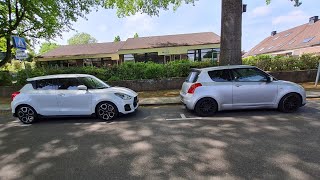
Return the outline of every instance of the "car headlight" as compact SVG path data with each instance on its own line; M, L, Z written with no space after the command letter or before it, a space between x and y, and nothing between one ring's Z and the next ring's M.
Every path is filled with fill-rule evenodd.
M123 99L124 100L129 100L133 97L128 95L127 94L121 93L115 93L115 95Z

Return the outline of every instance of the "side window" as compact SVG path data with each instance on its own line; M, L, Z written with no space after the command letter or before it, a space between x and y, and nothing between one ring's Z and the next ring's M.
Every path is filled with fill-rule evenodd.
M238 69L234 69L233 71L233 74L235 81L242 82L265 82L267 79L266 74L265 74L259 70L254 68L242 68Z
M41 80L37 80L35 84L37 90L56 90L58 89L58 85L56 79L45 79Z
M58 79L59 85L58 89L61 90L75 90L79 89L76 87L80 85L80 83L77 78L60 78L62 79Z
M197 81L199 73L198 71L191 71L188 76L185 82L193 83Z
M227 82L231 81L231 79L230 75L229 70L217 70L213 71L209 71L208 73L210 77L213 80L211 81L218 82Z

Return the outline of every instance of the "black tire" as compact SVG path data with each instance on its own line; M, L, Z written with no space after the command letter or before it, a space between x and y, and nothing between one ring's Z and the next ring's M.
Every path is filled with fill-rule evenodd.
M103 120L108 121L115 119L119 115L117 107L111 102L100 102L96 107L96 114L98 118Z
M218 108L217 102L214 99L210 98L201 98L196 104L194 109L197 115L204 117L208 116L212 116L213 115L217 112Z
M279 101L278 109L283 112L287 113L291 113L296 111L301 107L302 101L301 97L298 94L294 93L290 93L281 98L280 103Z
M38 116L38 115L34 108L28 105L23 105L19 106L16 110L16 114L20 121L25 124L31 124L35 122L37 120Z

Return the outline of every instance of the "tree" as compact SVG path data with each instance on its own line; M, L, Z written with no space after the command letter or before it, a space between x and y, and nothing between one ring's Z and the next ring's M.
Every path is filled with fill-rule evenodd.
M68 44L71 45L84 44L97 43L97 40L89 34L87 33L78 33L76 34L72 37L69 39L68 40Z
M114 38L114 42L120 42L121 40L120 36L119 35Z
M39 52L39 55L42 55L60 46L56 43L46 42L45 42L41 44Z
M10 60L11 60L12 56L11 36L15 35L17 36L24 37L29 41L37 41L37 38L52 39L59 35L66 30L70 30L73 22L77 21L78 17L82 17L91 11L94 6L101 5L102 1L82 0L46 0L45 2L42 0L0 0L0 38L5 38L6 50L6 56L0 63L0 67Z
M138 33L135 33L134 36L134 38L138 38L139 37Z
M235 64L242 64L241 51L241 31L242 21L242 0L222 0L222 7L221 30L221 44L220 61L220 65ZM168 10L170 5L173 5L173 9L176 10L183 2L187 4L194 4L194 0L167 0L157 1L145 0L147 1L135 0L126 1L120 0L106 0L104 6L106 8L113 8L117 9L117 13L119 17L121 17L133 15L139 12L145 13L149 15L159 15L160 9ZM298 6L301 5L300 0L289 0L294 2L294 6ZM266 0L266 3L269 4L272 0Z

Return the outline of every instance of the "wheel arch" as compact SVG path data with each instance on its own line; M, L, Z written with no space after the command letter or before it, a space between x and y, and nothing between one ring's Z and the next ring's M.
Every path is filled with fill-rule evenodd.
M24 103L18 105L14 108L14 112L16 115L18 108L20 108L22 106L28 106L32 108L34 111L35 109L35 111L38 115L38 112L32 105Z
M303 96L298 92L293 91L291 92L287 92L283 94L282 94L280 98L278 98L277 106L278 108L280 103L284 97L290 94L294 94L298 95L298 96L300 99L300 103L304 102L303 101Z
M95 114L98 106L99 105L102 103L106 103L105 102L113 104L116 108L117 112L119 112L119 108L118 108L117 104L109 100L102 100L97 103L96 104L94 107L94 112Z
M197 103L201 100L206 98L210 98L210 99L214 100L217 105L218 111L220 110L220 105L216 98L212 96L205 96L201 97L197 98L197 99L194 104L193 109L194 109Z

